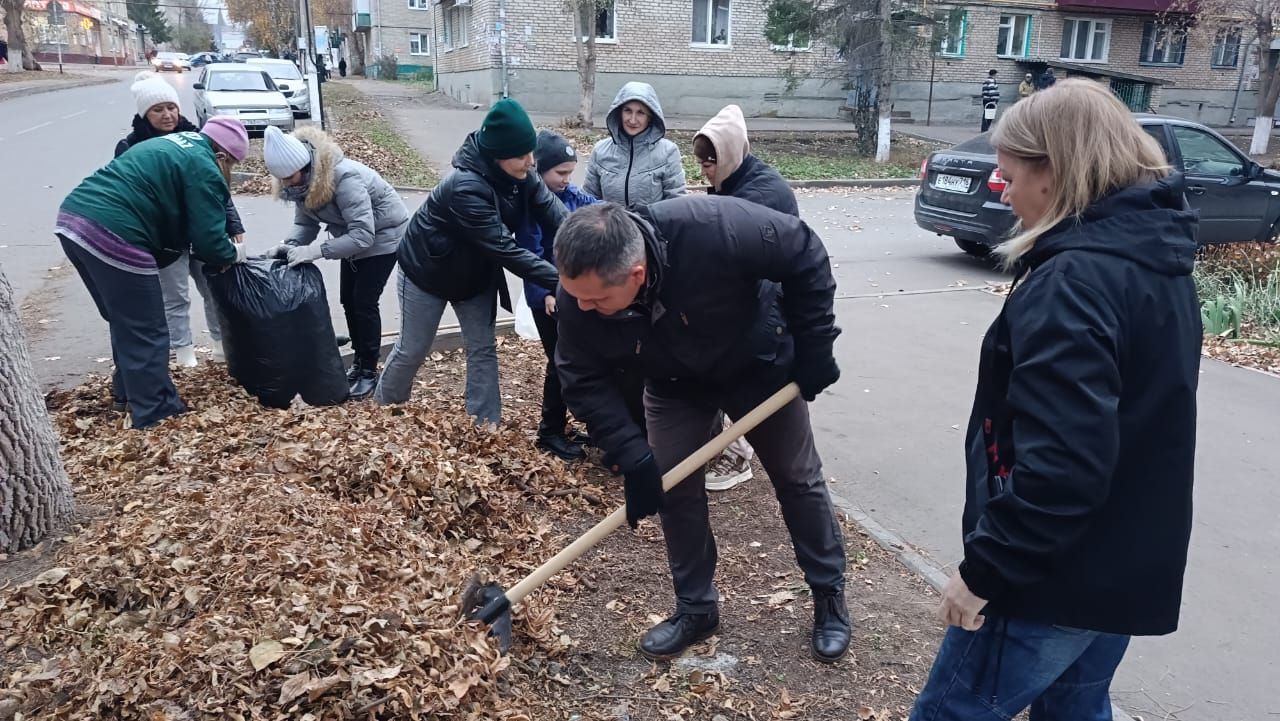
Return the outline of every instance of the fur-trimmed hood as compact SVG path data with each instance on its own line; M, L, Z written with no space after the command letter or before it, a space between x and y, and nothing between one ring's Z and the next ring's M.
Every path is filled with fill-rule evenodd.
M305 144L312 156L306 181L308 186L304 202L306 208L315 211L333 200L337 184L338 166L345 157L343 151L327 133L315 126L304 126L295 130L293 136ZM282 185L279 179L272 178L273 197L282 200Z

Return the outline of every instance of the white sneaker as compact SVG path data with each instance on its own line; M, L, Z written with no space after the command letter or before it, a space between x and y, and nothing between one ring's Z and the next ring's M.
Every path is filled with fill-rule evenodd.
M753 475L749 461L733 454L723 453L711 463L706 477L705 486L707 491L726 491L751 479Z
M175 349L175 366L183 368L195 368L198 364L193 346L183 346Z
M210 343L212 350L212 360L216 363L225 363L225 356L222 341L212 340Z

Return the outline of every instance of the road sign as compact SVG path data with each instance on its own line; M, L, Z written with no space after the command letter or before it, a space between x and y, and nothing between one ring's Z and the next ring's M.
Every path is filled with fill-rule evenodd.
M65 12L59 0L49 0L47 8L49 19L48 21L50 25L54 25L61 26L65 24Z

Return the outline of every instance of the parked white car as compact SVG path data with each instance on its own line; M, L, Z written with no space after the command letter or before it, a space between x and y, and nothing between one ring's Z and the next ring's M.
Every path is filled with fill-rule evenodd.
M156 72L169 71L182 72L186 70L190 70L190 62L184 54L175 52L166 52L158 52L151 60L152 67Z
M269 124L291 132L295 125L293 111L288 101L265 70L259 67L236 63L218 63L205 66L201 70L197 81L193 86L197 119L200 126L213 116L224 115L238 118L250 133L263 133Z
M279 59L265 58L249 58L244 61L248 65L261 67L267 71L279 89L289 101L296 117L307 118L311 116L310 94L309 85L293 61Z

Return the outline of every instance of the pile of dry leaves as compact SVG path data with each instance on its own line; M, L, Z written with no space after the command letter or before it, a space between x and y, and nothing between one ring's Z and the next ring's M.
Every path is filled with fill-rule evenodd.
M81 507L98 508L104 518L88 523L60 547L55 566L27 583L0 591L0 634L4 639L0 718L20 711L22 718L259 719L524 718L518 694L498 693L498 673L507 664L481 630L460 621L460 587L476 569L492 569L507 587L562 544L550 520L598 501L600 490L536 451L514 425L497 431L477 429L438 388L420 384L416 401L398 410L357 403L331 408L263 409L215 368L181 373L178 386L192 411L144 434L121 430L121 417L109 412L107 385L99 380L49 399ZM516 628L538 652L552 658L567 645L551 611L555 588L518 608Z

